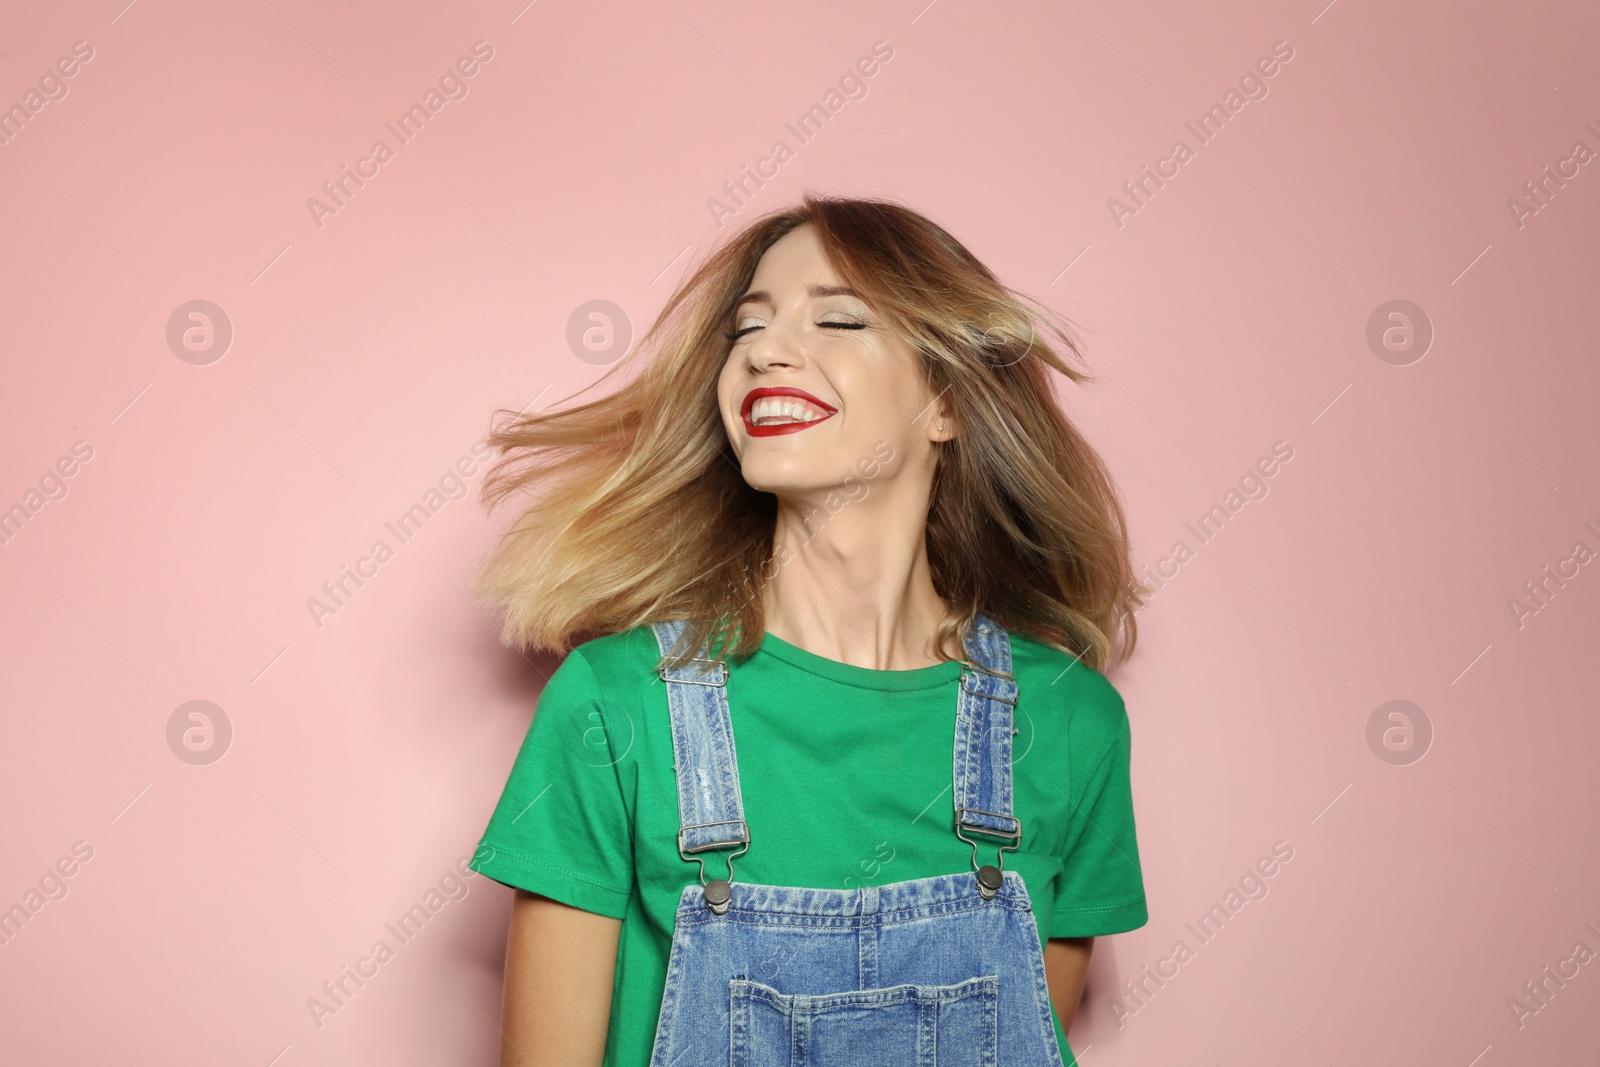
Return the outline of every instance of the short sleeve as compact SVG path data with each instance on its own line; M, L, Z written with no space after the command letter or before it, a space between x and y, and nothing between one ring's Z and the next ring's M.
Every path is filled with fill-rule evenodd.
M497 881L588 911L619 919L625 915L634 882L631 825L595 673L580 652L572 652L554 673L539 698L534 715L502 793L469 867Z
M1077 811L1063 861L1063 879L1051 916L1050 937L1082 937L1123 932L1145 925L1148 915L1136 837L1129 770L1131 739L1127 717L1119 702L1120 727L1099 765L1091 775Z

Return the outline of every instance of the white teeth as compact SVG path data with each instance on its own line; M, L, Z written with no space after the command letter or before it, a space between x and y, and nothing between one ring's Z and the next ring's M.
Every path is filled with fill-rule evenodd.
M756 425L810 422L823 418L827 413L814 405L794 397L764 397L756 400L752 405L750 413L751 422Z

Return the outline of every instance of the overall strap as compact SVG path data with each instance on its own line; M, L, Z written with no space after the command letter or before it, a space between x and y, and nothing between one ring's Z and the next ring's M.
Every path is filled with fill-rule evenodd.
M678 842L680 855L749 844L749 832L743 816L735 748L726 690L727 664L703 658L707 650L703 644L697 658L676 669L662 666L657 670L666 685L673 741L680 822ZM652 625L663 659L672 651L687 625L682 619Z
M953 792L957 835L966 840L962 829L1008 838L1011 843L1004 848L1016 848L1021 836L1021 822L1013 814L1013 785L1012 766L1014 709L1019 691L1012 673L1011 644L1006 630L980 613L963 641L969 661L963 665L955 731Z

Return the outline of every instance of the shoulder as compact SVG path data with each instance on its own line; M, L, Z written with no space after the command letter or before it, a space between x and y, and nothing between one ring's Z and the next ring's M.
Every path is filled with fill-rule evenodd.
M1039 721L1035 724L1050 732L1070 733L1074 750L1106 751L1129 729L1124 697L1104 674L1069 654L1023 634L1010 633L1014 673L1018 686L1018 708Z
M660 651L652 628L646 624L584 641L575 646L572 654L582 656L592 663L610 663L629 660L639 662L647 660L653 665L660 657Z
M658 679L657 670L661 655L654 633L649 626L639 626L627 630L591 639L577 644L562 663L552 681L563 673L588 677L596 688L612 693L642 690Z
M617 752L627 751L643 709L648 707L651 683L660 684L654 669L660 656L648 626L580 642L564 657L546 681L538 699L524 748L537 753L553 745L562 751L584 753L590 765L610 765L611 759L600 759L609 744Z

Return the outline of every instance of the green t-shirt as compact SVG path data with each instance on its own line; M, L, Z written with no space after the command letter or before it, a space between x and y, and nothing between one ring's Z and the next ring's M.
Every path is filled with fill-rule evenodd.
M609 1067L647 1067L661 1005L676 910L684 886L699 881L699 866L677 854L678 809L668 708L654 633L644 626L584 643L568 656L548 682L471 867L494 880L622 921L605 1064ZM730 667L727 690L750 847L733 862L736 880L785 886L856 888L972 870L972 849L953 832L952 767L960 664L953 661L915 670L880 671L832 661L766 634L758 653ZM1050 647L1012 633L1015 678L1014 811L1024 827L1019 850L1005 852L1004 869L1022 874L1042 939L1110 934L1135 929L1147 921L1129 781L1130 732L1122 698L1103 675ZM704 852L707 879L726 876L726 852ZM980 837L979 863L995 862L995 845ZM1075 1062L1056 1018L1056 1031L1067 1067Z

